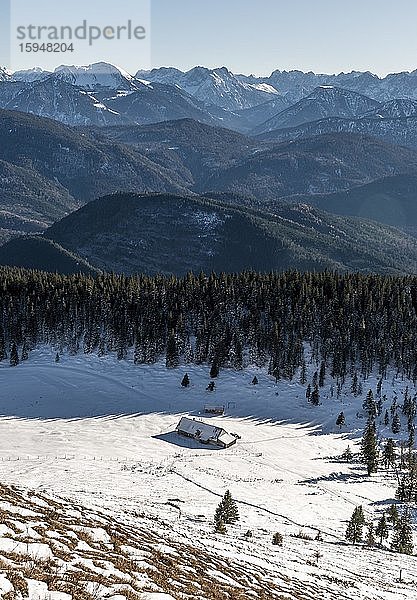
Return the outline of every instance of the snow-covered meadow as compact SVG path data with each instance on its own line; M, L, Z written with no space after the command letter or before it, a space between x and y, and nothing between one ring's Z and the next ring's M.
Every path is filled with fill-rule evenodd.
M134 366L132 362L91 355L64 356L55 364L53 351L44 349L33 352L29 360L12 369L4 363L0 368L0 480L3 485L14 485L42 494L65 498L72 503L124 519L135 512L170 523L169 535L220 556L248 564L275 579L288 598L400 599L417 597L417 566L414 559L378 550L364 550L343 544L346 523L356 505L362 505L368 519L376 519L394 499L396 481L384 471L367 478L364 467L357 462L348 464L339 458L349 444L356 453L363 427L362 402L368 389L377 387L375 377L365 382L362 398L353 398L347 384L340 397L331 396L329 376L321 393L321 405L315 408L305 400L305 387L297 382L275 381L260 369L222 370L212 393L205 390L210 379L208 366L185 366L168 371L163 363L151 366ZM211 421L240 436L236 445L224 451L177 436L174 430L182 414ZM213 533L212 520L216 506L227 488L238 502L241 520L223 536ZM395 391L400 401L407 382L394 379L384 383L383 391L390 401ZM213 402L226 406L224 417L208 417L202 413L204 404ZM283 549L271 545L272 534L278 530L285 536ZM340 431L334 422L342 410L347 421ZM179 383L187 370L192 385L184 390ZM389 430L380 429L380 436L393 436ZM318 531L322 533L323 542L313 541ZM248 540L242 534L251 529L253 537ZM293 537L301 532L313 540ZM403 567L403 583L396 582ZM309 380L316 367L309 365ZM259 385L250 384L256 373Z

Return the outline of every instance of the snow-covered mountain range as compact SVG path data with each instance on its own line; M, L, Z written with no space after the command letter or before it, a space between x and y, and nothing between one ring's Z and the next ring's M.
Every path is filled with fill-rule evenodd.
M157 83L145 83L115 71L94 73L83 71L61 69L54 73L20 72L15 80L0 82L0 108L29 113L53 119L72 126L87 125L145 124L184 118L191 118L204 123L233 125L228 119L229 113L217 106L207 107L179 87ZM237 115L230 121L237 121L241 117Z
M277 70L267 77L256 77L252 75L235 74L225 67L210 69L199 66L185 72L172 67L164 67L146 71L140 70L134 76L116 65L101 62L84 66L59 66L52 72L37 68L12 73L0 68L0 108L23 111L55 119L70 125L112 125L145 124L184 118L191 118L201 122L221 126L244 133L257 134L308 125L322 119L334 118L354 120L365 118L374 121L391 120L389 130L393 130L392 140L396 142L398 135L397 128L403 129L404 125L399 119L415 116L417 103L417 72L392 74L382 78L368 72L355 72L330 75ZM355 123L354 130L363 128Z
M260 133L284 128L293 127L324 118L335 116L345 118L356 118L371 111L375 111L379 109L380 103L368 97L358 93L328 85L322 85L317 88L310 94L295 104L277 114L271 119L262 124L256 131Z
M240 81L253 84L264 83L271 85L288 98L291 102L295 102L311 93L315 88L321 85L330 85L355 91L379 101L383 101L395 98L410 98L417 99L417 70L410 72L392 73L382 78L370 72L353 71L349 73L331 74L316 74L312 72L305 73L297 70L287 71L276 70L269 77L258 77L241 75L237 77Z
M208 105L213 104L229 110L247 109L263 103L280 94L274 86L269 83L259 81L252 83L242 81L225 67L211 70L203 67L196 67L185 73L173 68L155 69L149 72L140 70L135 76L139 78L178 86Z

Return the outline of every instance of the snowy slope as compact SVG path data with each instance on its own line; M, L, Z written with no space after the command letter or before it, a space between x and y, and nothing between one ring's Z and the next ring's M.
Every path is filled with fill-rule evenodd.
M252 565L260 581L274 583L289 599L411 599L417 575L414 559L375 550L358 552L357 548L343 544L346 522L356 505L362 504L368 518L376 518L393 499L396 485L392 474L383 472L368 478L359 462L347 464L338 458L349 443L355 452L364 423L361 406L364 398L351 398L348 383L339 398L332 394L330 378L321 392L322 406L313 407L305 400L305 387L296 382L275 382L262 371L251 368L241 372L221 371L214 394L205 391L209 379L207 366L189 366L168 371L163 364L136 367L130 362L119 362L112 357L64 357L56 364L52 350L34 351L29 361L13 369L2 363L0 370L1 395L0 407L0 479L5 486L13 484L36 490L40 494L67 497L72 504L89 507L122 523L138 512L151 521L161 544L188 543L207 550L234 564ZM242 437L235 446L226 450L201 445L175 434L175 428L182 414L207 419L201 412L206 401L226 405L226 415L208 421ZM212 518L219 498L228 487L238 502L242 520L223 537L213 534ZM384 383L383 391L390 401L395 392L400 399L407 382L394 379ZM284 550L276 549L270 543L275 530L284 534ZM323 533L323 543L293 538L300 530L313 539L319 529ZM346 416L346 425L340 433L334 422L342 409ZM179 384L185 371L191 376L191 387L183 390ZM377 383L372 378L364 384L364 394ZM405 569L403 584L397 582L400 565ZM393 435L379 422L380 436ZM312 554L318 549L322 555L317 566ZM249 541L242 536L250 528L254 537ZM183 598L174 587L169 592L177 599ZM135 518L135 527L151 527ZM255 372L260 385L250 385Z

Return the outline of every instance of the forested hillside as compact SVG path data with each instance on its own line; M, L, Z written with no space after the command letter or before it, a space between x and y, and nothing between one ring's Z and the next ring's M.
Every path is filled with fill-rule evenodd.
M310 343L315 361L322 360L331 371L331 376L342 379L358 370L365 379L374 369L385 377L388 365L415 381L417 377L417 277L395 278L378 276L340 275L331 273L303 274L292 272L264 275L248 272L237 275L188 275L184 278L99 276L95 278L78 275L69 277L4 268L0 272L0 296L1 326L0 359L5 360L9 356L12 365L26 358L30 349L40 344L52 344L59 355L62 351L104 354L115 351L119 359L132 358L137 363L153 363L165 355L167 367L174 367L181 363L214 363L220 367L241 368L247 364L269 367L269 372L277 378L291 378L304 360L304 343Z

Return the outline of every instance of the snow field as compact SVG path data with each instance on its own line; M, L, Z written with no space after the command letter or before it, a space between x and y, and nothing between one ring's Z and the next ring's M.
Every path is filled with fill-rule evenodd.
M368 478L361 464L347 464L337 459L349 444L355 453L364 423L361 406L369 387L375 390L376 378L366 381L362 398L352 398L347 385L340 398L331 397L329 377L321 393L321 406L313 407L305 400L305 387L296 382L274 381L261 370L221 371L213 394L205 391L209 379L207 367L189 365L170 371L162 364L141 367L109 357L99 358L93 355L65 356L55 365L53 351L43 349L32 354L29 361L14 368L0 366L0 481L7 485L15 484L46 494L55 494L96 510L109 511L120 518L140 512L169 524L169 535L233 560L254 565L280 582L281 589L295 598L330 598L397 599L417 597L417 569L412 558L342 545L347 521L356 505L362 504L367 516L375 519L394 498L395 482L382 472ZM182 414L212 422L242 437L234 447L222 451L178 436L174 430ZM212 520L216 505L227 488L239 504L241 521L224 537L213 534ZM226 405L225 417L208 417L200 413L207 402ZM400 396L408 382L397 380L384 383L383 394ZM275 530L284 534L284 549L270 545ZM301 531L312 539L321 530L324 543L292 537ZM347 423L340 432L334 422L343 409ZM179 384L186 370L190 375L191 387L183 390ZM396 583L401 564L405 570L405 583ZM254 537L247 542L242 535L250 528ZM260 385L250 385L255 373ZM316 565L315 550L322 554ZM309 381L316 366L310 365ZM380 435L393 435L381 429Z

